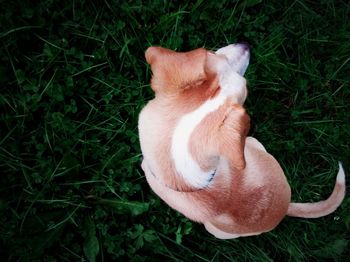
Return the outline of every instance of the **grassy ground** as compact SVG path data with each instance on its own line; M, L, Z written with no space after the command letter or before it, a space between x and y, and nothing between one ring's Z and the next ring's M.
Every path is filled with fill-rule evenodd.
M138 112L153 95L149 87L150 71L143 58L144 50L151 45L159 45L179 50L188 50L203 46L212 50L243 39L252 44L252 59L247 74L249 85L249 96L246 105L252 120L251 134L258 138L281 163L291 184L294 201L316 201L326 198L332 190L337 170L337 161L341 159L349 172L350 160L350 4L345 1L263 1L259 0L235 1L182 1L178 5L170 1L51 1L2 1L0 21L0 170L0 257L10 261L270 261L343 261L349 256L350 198L346 198L343 204L334 214L315 220L287 218L274 230L261 236L223 241L212 238L202 226L191 222L165 205L148 187L140 167L140 152L137 130Z

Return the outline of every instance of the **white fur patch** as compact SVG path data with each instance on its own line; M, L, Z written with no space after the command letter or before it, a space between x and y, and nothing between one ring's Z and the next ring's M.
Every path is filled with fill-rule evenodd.
M237 72L241 75L243 76L249 64L250 54L249 49L244 48L244 45L240 44L232 44L227 46L226 46L217 50L215 54L225 55L233 71Z
M255 232L243 234L239 234L229 233L222 231L218 229L213 225L209 222L204 223L206 230L217 238L220 239L233 239L241 237L246 237L256 235L258 235L265 232Z
M205 102L198 108L182 117L176 127L173 134L172 141L171 151L175 166L179 174L192 186L196 188L203 188L208 185L212 177L214 170L204 172L190 154L189 149L189 142L191 134L199 123L210 113L218 109L222 105L224 104L225 100L229 97L233 99L237 98L237 103L241 102L240 99L242 90L245 90L245 79L236 72L234 72L228 62L224 61L218 68L219 73L219 82L221 89L219 94L215 97Z
M339 169L338 174L336 180L337 183L343 185L345 184L345 173L342 165L340 161L339 163Z
M209 113L214 111L217 109L225 102L226 96L220 94L213 99L207 101L194 111L182 117L179 122L174 132L172 139L172 144L171 151L175 165L179 175L183 176L188 183L192 186L196 188L202 188L208 185L214 171L214 170L207 172L202 171L198 163L194 160L189 151L189 143L190 137L192 133L196 127Z

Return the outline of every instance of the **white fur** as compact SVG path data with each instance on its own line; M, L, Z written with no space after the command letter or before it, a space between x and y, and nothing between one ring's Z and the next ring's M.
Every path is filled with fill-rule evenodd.
M243 76L249 64L250 54L249 50L243 46L245 45L243 44L233 44L226 46L217 50L216 53L217 54L221 55L225 55L233 71L234 71L238 73L242 76Z
M234 234L225 232L218 229L213 225L209 222L205 222L204 225L207 231L219 239L235 239L235 238L251 236L258 235L265 232L255 232L243 234Z
M232 70L231 66L227 63L224 63L228 65L225 65L220 68L219 75L219 82L221 90L227 97L230 97L233 102L243 105L247 95L245 80L245 79L236 72Z
M343 184L341 185L345 184L345 175L344 170L341 163L339 161L339 169L338 174L336 180L336 182L339 184Z
M242 104L244 101L246 93L245 79L232 69L232 67L229 63L229 60L224 59L217 67L219 77L220 93L215 97L205 102L198 108L182 117L179 121L173 133L171 151L175 166L179 174L192 186L196 188L203 188L208 185L214 171L213 169L207 172L202 171L198 163L194 160L189 151L189 142L191 134L199 123L210 113L218 109L222 105L228 97L237 98L236 102ZM247 61L242 60L242 66L246 65ZM237 50L232 48L229 50Z
M196 127L209 113L214 111L217 109L225 102L226 96L221 93L213 99L207 101L194 111L182 117L179 122L174 132L172 139L172 144L171 151L174 162L179 175L183 176L188 183L192 186L196 188L202 188L207 186L213 174L214 170L207 172L202 171L197 162L194 160L189 151L189 140L191 135L193 131Z

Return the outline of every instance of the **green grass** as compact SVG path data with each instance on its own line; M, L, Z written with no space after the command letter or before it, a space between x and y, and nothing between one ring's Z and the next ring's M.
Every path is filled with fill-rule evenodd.
M294 201L316 201L326 198L333 188L338 160L342 160L349 173L350 159L350 4L345 1L262 1L258 0L238 1L182 1L179 5L172 1L40 1L36 4L28 1L6 1L1 4L0 29L0 175L0 256L4 261L258 261L344 261L349 257L350 201L348 195L342 205L334 214L315 220L287 218L273 231L260 236L224 241L215 239L200 225L191 222L164 204L149 188L140 167L140 151L137 129L137 120L139 111L153 95L149 87L150 71L144 60L144 50L151 45L160 45L182 51L203 47L214 49L241 40L247 40L252 46L251 64L247 72L249 95L246 106L252 120L251 134L259 139L281 164L291 185Z

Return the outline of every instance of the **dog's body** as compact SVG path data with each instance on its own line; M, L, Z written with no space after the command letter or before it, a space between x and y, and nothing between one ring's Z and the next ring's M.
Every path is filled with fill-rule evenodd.
M340 165L336 186L332 194L326 201L309 204L291 203L291 191L282 169L278 163L255 138L247 137L249 129L249 117L242 106L247 96L246 82L243 76L249 61L249 49L244 43L225 47L213 53L201 48L184 54L158 47L151 47L146 52L146 60L152 67L153 75L151 85L157 96L142 111L139 118L139 130L141 147L144 158L142 166L148 182L153 190L168 204L192 220L203 223L208 231L219 238L232 238L259 234L273 229L283 218L286 214L301 217L319 217L333 212L340 204L345 194L345 175Z

